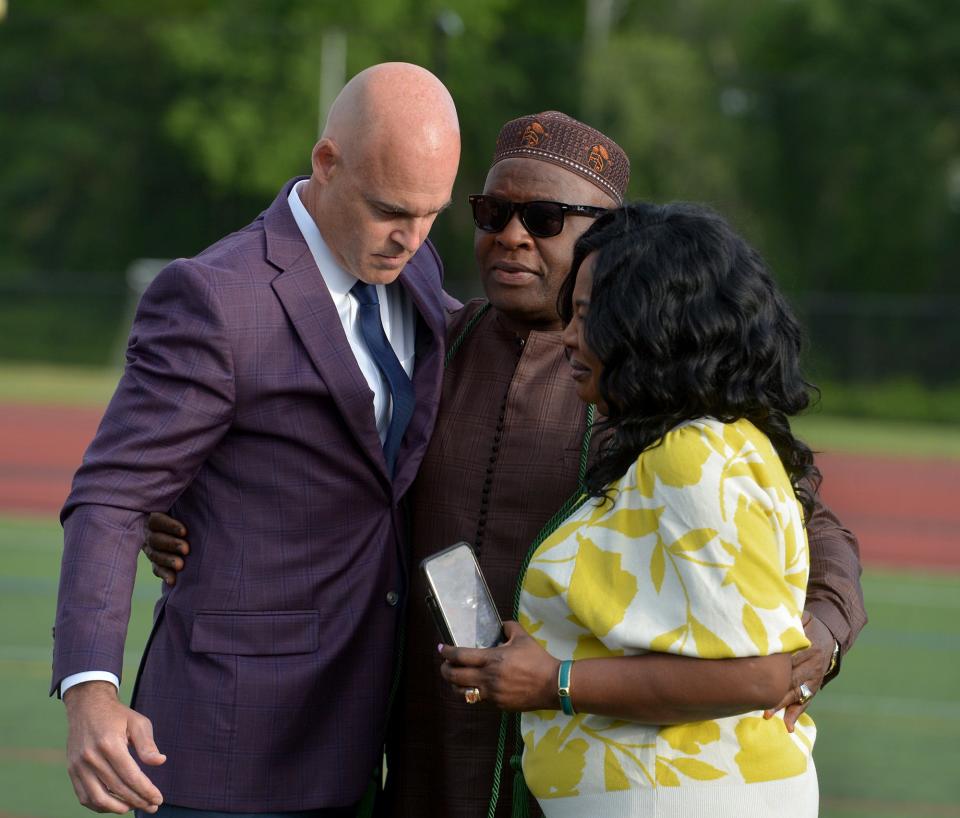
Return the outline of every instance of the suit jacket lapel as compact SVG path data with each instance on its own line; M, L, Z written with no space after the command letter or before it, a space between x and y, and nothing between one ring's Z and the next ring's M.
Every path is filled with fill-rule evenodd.
M282 272L273 280L272 286L311 360L326 384L345 422L365 453L385 478L389 479L374 416L372 394L345 336L339 315L287 203L290 189L297 179L287 184L264 215L267 260Z
M432 432L438 407L443 368L445 321L437 272L431 268L423 269L423 257L431 251L424 247L405 268L399 279L412 300L419 318L417 330L417 353L413 381L417 398L415 410L407 429L399 454L394 480L394 495L399 498L407 490L415 477L420 461L409 457L414 452L424 453Z

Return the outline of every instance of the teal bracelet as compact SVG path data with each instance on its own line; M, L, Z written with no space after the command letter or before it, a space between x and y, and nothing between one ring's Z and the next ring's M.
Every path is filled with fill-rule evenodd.
M566 660L561 662L558 673L558 694L562 711L565 715L572 716L575 714L570 695L570 681L571 671L574 660Z

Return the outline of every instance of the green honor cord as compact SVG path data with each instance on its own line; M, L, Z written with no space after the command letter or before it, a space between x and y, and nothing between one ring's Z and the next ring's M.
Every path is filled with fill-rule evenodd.
M512 616L515 621L518 617L520 599L524 577L535 551L562 523L588 499L583 489L596 410L594 404L587 407L584 435L582 441L578 474L578 488L541 530L527 552L519 572L514 596ZM528 792L521 769L522 743L520 713L515 713L516 753L511 758L511 766L515 769L513 804L513 816L529 816L528 801ZM511 714L504 712L501 716L493 783L488 811L488 818L494 817L499 799L508 723ZM444 368L448 367L468 336L491 307L488 301L470 318L459 335L449 347L444 360ZM398 633L397 661L388 700L387 722L398 690L401 675L405 629L402 622ZM382 772L378 767L357 816L368 816L372 814L376 791L380 789Z
M519 572L513 602L512 618L517 621L523 583L527 570L535 552L544 541L557 530L564 521L590 498L583 489L596 410L592 404L587 407L585 429L582 442L578 476L579 487L541 530L527 552ZM522 818L529 815L528 790L523 776L521 763L523 743L521 731L521 713L511 714L503 711L501 718L491 796L486 818L494 818L499 800L508 723L512 714L515 720L515 752L509 761L514 771L512 814L515 818Z

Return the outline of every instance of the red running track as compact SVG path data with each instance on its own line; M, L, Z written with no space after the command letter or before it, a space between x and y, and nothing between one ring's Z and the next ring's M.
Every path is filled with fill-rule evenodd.
M960 461L908 459L825 453L817 458L824 476L822 491L825 500L860 539L863 562L868 565L906 565L930 568L960 569ZM99 408L0 405L0 510L35 516L55 516L68 492L72 475L80 463L84 449L95 432L103 410Z
M935 568L960 568L960 460L913 459L841 454L822 454L817 457L824 479L820 493L847 527L856 533L861 543L861 556L865 564L911 565Z
M56 516L69 491L73 474L81 463L83 452L94 435L103 412L103 407L89 408L0 404L0 510L35 516Z

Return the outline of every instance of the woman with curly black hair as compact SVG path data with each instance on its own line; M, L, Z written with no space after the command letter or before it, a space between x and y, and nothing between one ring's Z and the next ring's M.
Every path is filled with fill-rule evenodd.
M680 423L708 416L727 423L746 418L770 439L787 470L806 513L812 511L812 489L820 482L810 449L792 435L787 418L809 407L811 387L800 372L801 329L760 257L718 214L702 205L679 203L662 206L638 202L603 216L578 242L571 272L559 297L569 339L582 337L589 354L603 361L601 373L578 390L582 399L599 405L613 434L587 480L591 495L598 496L607 484L621 476L636 457ZM579 307L573 302L578 272L591 254L589 268L579 281L587 302ZM573 358L573 377L583 384L583 370Z
M804 714L790 732L779 714L769 717L744 673L744 706L705 720L690 676L652 675L642 662L660 653L688 657L708 680L713 663L742 656L789 671L789 653L808 646L801 620L808 570L804 514L809 512L818 476L810 449L792 435L787 418L808 406L811 387L799 372L800 329L758 254L717 214L704 206L633 204L604 215L581 237L561 300L567 324L564 339L579 395L604 413L605 442L587 477L583 503L535 550L523 580L519 628L511 625L496 662L476 662L478 651L443 648L458 685L483 684L484 697L509 710L521 710L525 780L547 816L815 816L819 797L811 752L816 733L811 719ZM678 699L677 685L689 688L690 712L679 706L667 718L657 699ZM471 680L469 668L483 664L484 678Z

